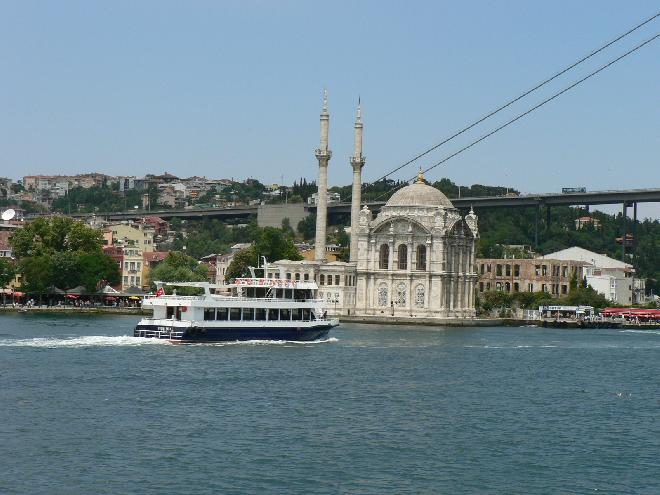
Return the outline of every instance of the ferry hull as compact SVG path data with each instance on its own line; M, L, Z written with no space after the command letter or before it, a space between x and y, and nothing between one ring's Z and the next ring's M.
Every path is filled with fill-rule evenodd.
M237 341L268 340L293 341L313 341L325 338L334 325L328 324L302 328L296 327L283 327L279 328L253 327L229 328L190 327L183 329L179 327L169 327L161 325L138 324L133 332L135 337L159 338L184 343L222 342Z

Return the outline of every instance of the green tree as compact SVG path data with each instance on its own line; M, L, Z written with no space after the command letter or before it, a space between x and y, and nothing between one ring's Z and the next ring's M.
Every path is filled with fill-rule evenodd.
M23 276L23 289L25 292L38 294L39 300L40 301L47 288L51 285L52 281L53 266L51 257L46 255L35 256L23 258L19 263L19 271Z
M13 262L8 258L4 257L0 257L0 289L1 289L5 289L8 284L13 280L16 274L16 268ZM3 307L6 302L6 296L3 290Z
M150 270L150 279L152 290L155 288L155 281L172 282L192 282L207 281L208 271L205 265L199 263L193 258L181 252L170 252L167 258Z
M14 233L10 239L14 255L19 258L30 256L39 256L63 251L82 252L101 252L102 246L102 233L98 230L89 227L83 223L67 217L57 216L48 218L41 217L36 219Z
M119 267L114 259L101 253L78 253L79 279L79 285L83 285L90 291L100 290L102 285L116 285L120 283L121 275Z
M295 246L291 237L287 236L282 230L271 227L266 227L259 229L256 241L250 248L241 251L235 255L225 275L226 280L231 280L238 277L249 276L249 266L257 267L260 263L262 257L264 257L269 261L285 260L284 259L295 261L303 259Z
M303 219L298 222L297 227L298 232L301 234L304 240L309 240L314 238L316 229L316 215L308 215Z

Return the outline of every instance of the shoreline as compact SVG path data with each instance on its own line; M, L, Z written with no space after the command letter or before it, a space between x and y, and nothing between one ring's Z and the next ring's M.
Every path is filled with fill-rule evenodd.
M379 316L372 315L368 316L338 316L340 324L347 323L380 324L397 325L420 326L462 327L466 328L475 327L502 326L515 326L524 327L534 323L527 320L508 318L467 318L463 319L457 318L428 318L388 316Z
M150 314L151 311L140 308L125 308L103 307L90 307L52 306L14 307L10 306L2 307L0 304L0 314L5 313L32 314L30 313L47 314L60 314L75 315L79 314L90 315L112 314L119 315L139 315Z

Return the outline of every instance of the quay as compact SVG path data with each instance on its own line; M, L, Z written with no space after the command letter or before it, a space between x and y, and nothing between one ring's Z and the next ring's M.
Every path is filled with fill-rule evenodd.
M8 306L0 306L0 314L5 313L21 313L30 314L34 313L41 314L67 314L76 315L80 314L91 315L109 314L124 315L142 315L151 311L147 309L128 307L120 308L103 306L99 307L51 306L33 306L31 307L6 305Z

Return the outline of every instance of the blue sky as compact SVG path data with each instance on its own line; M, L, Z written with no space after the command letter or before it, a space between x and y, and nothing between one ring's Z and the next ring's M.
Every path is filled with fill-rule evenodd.
M376 178L658 11L656 1L452 2L327 2L258 0L173 2L169 1L16 1L0 3L0 176L98 171L122 176L167 171L181 176L254 177L270 183L317 176L313 151L318 143L318 118L323 87L329 90L331 120L329 181L332 185L349 183L352 125L358 94L363 102L365 181ZM568 185L593 189L660 187L660 90L660 41L654 42L574 90L439 168L426 178L433 180L446 176L461 184L510 185L525 192L556 192ZM659 31L658 19L569 74L419 162L424 168ZM640 213L660 217L660 207L644 206ZM397 176L407 179L416 173L416 163Z

